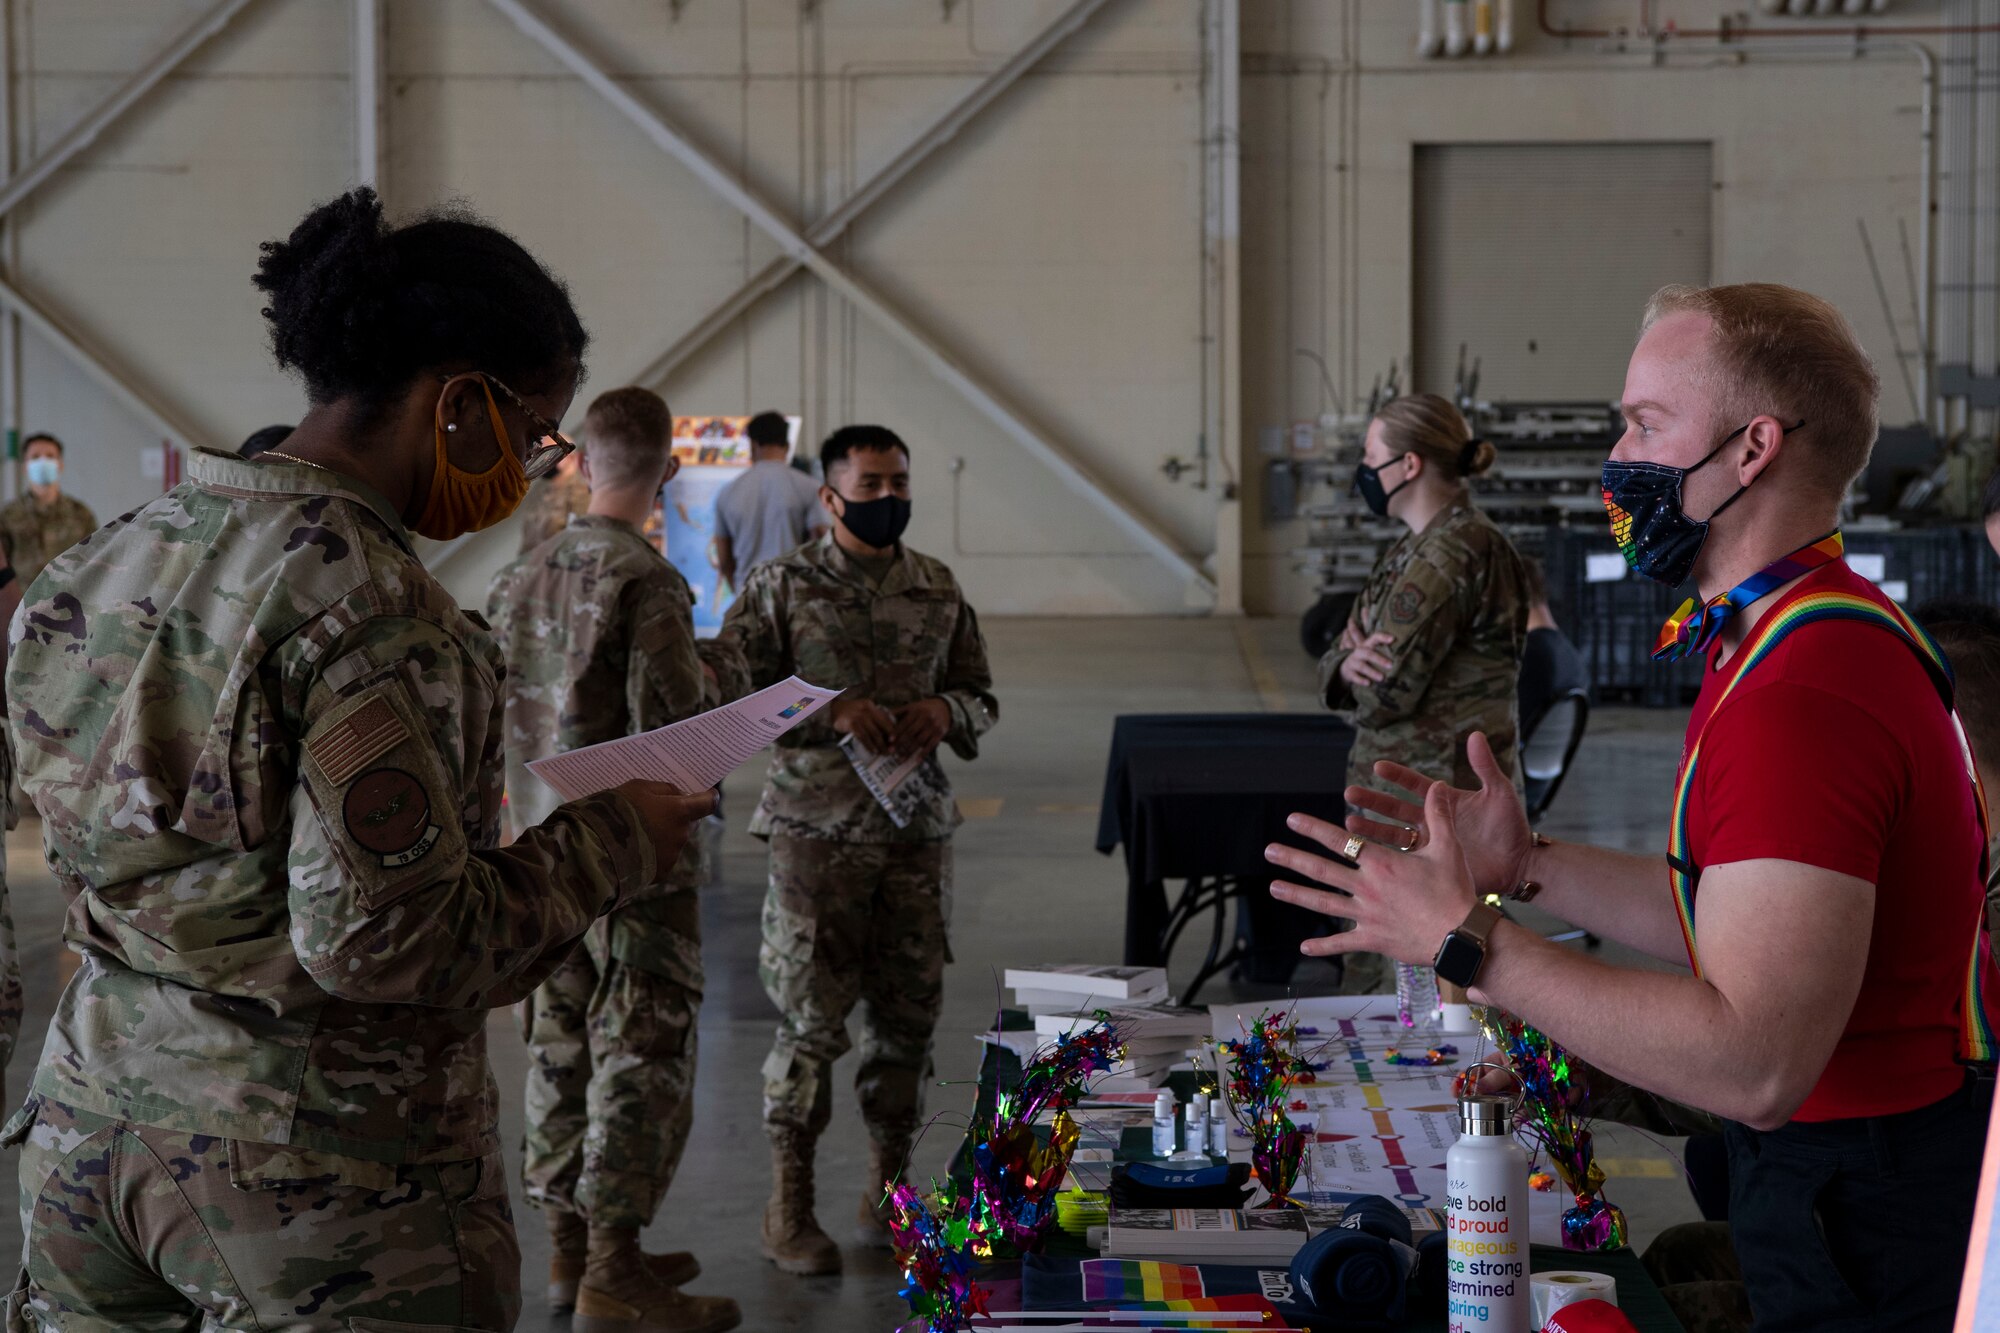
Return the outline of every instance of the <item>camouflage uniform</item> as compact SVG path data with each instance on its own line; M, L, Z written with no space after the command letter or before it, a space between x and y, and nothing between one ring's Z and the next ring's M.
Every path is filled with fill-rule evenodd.
M521 508L521 554L525 555L563 531L571 519L587 513L590 497L589 487L578 468L572 467L532 484Z
M61 493L53 503L44 505L31 494L23 494L0 509L0 537L25 592L53 558L90 535L100 526L93 512L79 500Z
M1516 776L1518 676L1526 635L1527 599L1523 565L1507 537L1468 500L1436 516L1423 532L1407 532L1382 555L1354 605L1349 622L1363 636L1385 631L1394 638L1384 649L1394 665L1385 680L1354 690L1338 674L1349 653L1337 644L1320 662L1320 687L1328 708L1353 712L1356 732L1347 767L1348 784L1382 788L1372 765L1386 758L1465 788L1479 785L1466 757L1465 742L1473 731L1485 731L1504 770ZM1393 984L1379 955L1348 955L1343 988L1347 993L1381 993Z
M497 1093L485 1053L486 1012L532 994L599 915L658 877L652 845L630 803L609 793L570 803L510 848L496 852L502 779L499 650L418 563L396 510L369 489L324 469L196 452L187 482L58 559L15 619L7 692L22 784L42 816L46 858L70 903L64 935L83 963L58 1003L29 1101L4 1131L18 1143L29 1268L10 1301L16 1324L83 1330L205 1327L511 1328L519 1303L517 1260L498 1141Z
M0 1105L5 1103L4 1072L15 1050L23 1017L24 999L14 925L6 877L4 838L0 838ZM4 734L0 734L0 828L11 831L19 823L11 794L14 768L11 749Z
M818 1135L831 1112L830 1065L851 1046L845 1022L857 999L864 1000L864 1060L856 1079L864 1116L878 1144L906 1139L920 1121L932 1036L941 1004L951 889L948 839L961 818L935 753L918 772L936 791L905 828L897 829L841 752L826 709L779 739L750 832L771 841L770 887L764 908L760 977L783 1018L763 1071L766 1126ZM975 758L978 739L998 719L985 645L972 609L944 564L903 547L878 583L828 536L750 571L720 633L722 646L740 651L750 685L765 686L794 673L821 686L843 689L890 709L938 696L952 713L945 741L962 759Z
M1679 1224L1663 1231L1646 1250L1642 1262L1687 1333L1749 1333L1753 1325L1745 1285L1726 1221Z
M593 925L582 948L535 992L527 1024L530 1064L526 1101L525 1186L528 1200L553 1211L580 1213L602 1227L640 1228L651 1223L684 1149L692 1118L696 1017L702 993L696 849L692 845L663 882ZM632 526L615 519L586 515L499 573L487 609L507 658L506 723L510 825L517 831L539 822L558 802L554 790L527 770L527 761L657 728L712 707L694 637L691 594L685 580Z

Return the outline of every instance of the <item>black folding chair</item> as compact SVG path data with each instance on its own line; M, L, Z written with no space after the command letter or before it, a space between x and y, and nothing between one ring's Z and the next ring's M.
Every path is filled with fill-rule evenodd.
M1576 688L1557 699L1526 729L1520 751L1527 813L1531 822L1538 821L1555 797L1582 741L1589 716L1588 692L1581 688Z
M1577 687L1556 700L1526 728L1520 754L1523 775L1526 812L1531 823L1538 822L1558 791L1580 745L1588 722L1589 707L1588 692ZM1549 937L1557 943L1581 939L1587 948L1595 950L1601 942L1591 934L1577 929Z

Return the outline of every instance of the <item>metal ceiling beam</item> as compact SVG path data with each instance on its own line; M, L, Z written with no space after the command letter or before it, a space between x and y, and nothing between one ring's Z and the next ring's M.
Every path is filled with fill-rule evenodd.
M1020 78L1083 27L1108 0L1074 0L1014 54L951 107L882 168L804 232L806 241L815 249L825 250L873 205L956 136ZM632 381L639 384L658 384L666 379L803 266L798 259L782 254L708 313Z
M352 86L355 126L356 182L382 192L386 151L386 105L384 75L386 65L387 7L383 0L353 0L353 41Z
M56 317L10 283L0 279L0 305L16 314L27 327L33 330L99 383L112 397L169 442L190 451L201 436L172 409L137 386Z
M40 157L0 186L0 217L10 212L126 113L133 105L255 0L221 0L65 133Z
M964 397L976 410L1055 472L1068 487L1093 504L1152 555L1202 589L1214 592L1214 581L1154 521L1121 500L1066 447L1035 426L927 333L813 246L774 209L660 113L644 105L602 67L554 27L526 0L487 0L528 36L578 77L651 140L771 237L785 254L807 268Z

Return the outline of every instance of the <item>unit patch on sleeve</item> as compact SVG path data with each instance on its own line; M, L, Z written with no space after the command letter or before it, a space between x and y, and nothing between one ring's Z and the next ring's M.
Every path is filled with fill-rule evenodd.
M1395 595L1391 602L1390 613L1392 619L1400 623L1411 623L1416 620L1423 603L1425 594L1422 588L1413 585L1405 584Z
M431 803L422 782L402 769L386 767L372 770L354 781L343 797L343 821L351 839L362 848L378 856L386 868L399 869L413 864L433 850L444 830L432 820Z

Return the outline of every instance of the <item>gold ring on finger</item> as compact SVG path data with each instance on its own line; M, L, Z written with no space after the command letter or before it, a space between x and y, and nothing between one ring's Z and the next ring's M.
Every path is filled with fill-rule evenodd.
M1360 853L1365 844L1364 839L1359 836L1350 836L1344 845L1342 854L1345 859L1358 863Z
M1414 851L1419 843L1419 834L1417 829L1413 827L1405 827L1402 831L1402 835L1399 844L1400 850L1406 853Z

